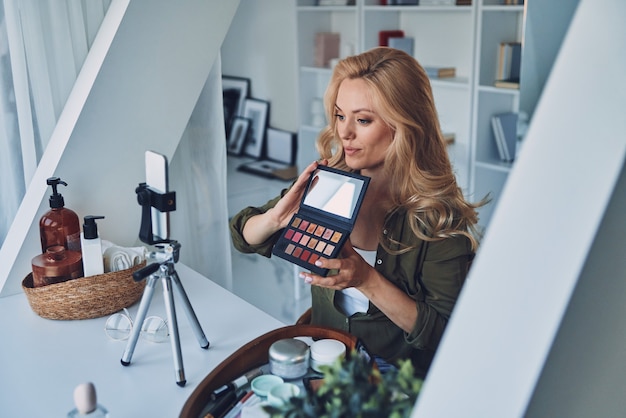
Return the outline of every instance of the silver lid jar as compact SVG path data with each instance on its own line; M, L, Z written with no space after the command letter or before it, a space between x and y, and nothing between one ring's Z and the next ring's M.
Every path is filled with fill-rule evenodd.
M309 346L304 342L300 340L292 338L278 340L269 347L269 354L270 372L275 375L288 379L293 379L301 377L307 373L309 365L310 351Z

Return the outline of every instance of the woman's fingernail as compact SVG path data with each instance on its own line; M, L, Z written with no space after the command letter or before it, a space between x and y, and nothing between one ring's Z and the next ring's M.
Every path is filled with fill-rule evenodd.
M319 267L320 267L322 266L322 262L318 260L316 262L315 260L315 265Z
M312 277L308 276L306 278L305 276L304 282L308 284L312 283Z

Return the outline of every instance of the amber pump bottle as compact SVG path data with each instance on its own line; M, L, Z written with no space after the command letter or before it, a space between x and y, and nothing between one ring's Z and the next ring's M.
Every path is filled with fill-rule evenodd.
M78 215L73 211L65 207L64 199L57 189L59 185L68 185L58 177L52 177L47 179L47 184L52 187L53 192L49 199L51 209L42 216L39 223L42 253L45 253L48 248L55 246L63 246L66 250L81 252L80 229L80 224Z

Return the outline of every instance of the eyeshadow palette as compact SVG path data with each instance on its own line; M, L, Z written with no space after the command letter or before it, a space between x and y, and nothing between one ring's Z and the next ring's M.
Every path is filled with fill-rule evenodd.
M307 269L319 275L326 276L329 270L315 266L315 261L320 258L336 258L353 228L370 179L364 176L324 166L319 166L310 177L298 211L292 218L272 250L273 254Z

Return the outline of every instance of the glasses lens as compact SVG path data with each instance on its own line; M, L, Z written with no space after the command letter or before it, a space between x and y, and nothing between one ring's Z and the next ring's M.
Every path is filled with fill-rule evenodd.
M112 314L107 320L105 326L105 332L111 339L116 340L122 340L127 339L130 334L132 327L132 323L130 319L127 315L121 314Z
M143 323L141 331L144 338L150 341L155 342L162 342L167 341L169 334L167 323L161 317L152 316L145 319Z

